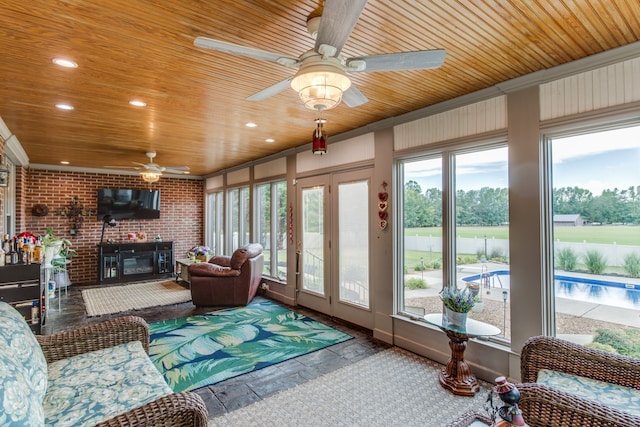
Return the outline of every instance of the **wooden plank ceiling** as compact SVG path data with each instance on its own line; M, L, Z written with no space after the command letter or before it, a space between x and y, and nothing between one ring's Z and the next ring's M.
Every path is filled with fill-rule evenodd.
M321 0L161 0L0 0L0 116L19 140L33 164L55 164L67 160L72 166L98 168L108 165L130 166L132 161L146 163L145 151L157 151L156 162L162 165L188 165L194 175L205 175L310 142L316 113L303 107L291 88L259 103L245 98L294 74L295 70L272 63L194 47L193 38L202 36L297 57L315 45L305 28L307 17L321 13ZM348 74L353 82L370 100L355 109L342 105L324 113L331 136L495 85L500 82L608 50L640 40L640 3L636 0L443 0L433 1L369 0L342 52L345 57L442 48L448 53L443 67L434 70ZM52 63L54 56L71 59L80 65L75 69L64 69ZM74 111L61 111L53 106L60 101L74 105ZM128 105L131 99L146 101L145 109ZM258 125L255 129L244 126L251 121Z

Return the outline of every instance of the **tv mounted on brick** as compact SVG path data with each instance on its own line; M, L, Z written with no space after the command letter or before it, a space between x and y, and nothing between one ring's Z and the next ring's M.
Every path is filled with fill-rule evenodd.
M160 190L136 189L97 189L97 215L99 220L108 215L117 220L128 219L155 219L160 218Z

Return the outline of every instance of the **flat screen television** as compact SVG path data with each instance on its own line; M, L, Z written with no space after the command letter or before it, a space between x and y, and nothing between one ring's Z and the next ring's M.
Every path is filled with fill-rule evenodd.
M105 215L110 215L116 219L155 219L160 218L160 190L131 189L97 189L97 212L98 220L102 220Z

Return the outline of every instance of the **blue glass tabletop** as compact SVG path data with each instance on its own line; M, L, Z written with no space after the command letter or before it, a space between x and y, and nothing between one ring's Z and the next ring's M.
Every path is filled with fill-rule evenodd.
M470 337L491 336L500 334L500 329L492 325L473 319L467 319L464 327L449 324L446 320L446 316L442 313L432 313L424 316L425 321L442 329L445 330L466 335Z

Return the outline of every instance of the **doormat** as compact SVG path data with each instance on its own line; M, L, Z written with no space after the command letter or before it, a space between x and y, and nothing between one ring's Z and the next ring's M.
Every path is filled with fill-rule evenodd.
M166 280L125 285L118 285L82 290L82 296L88 316L97 316L147 308L181 303L191 301L191 294L189 290L171 280Z
M175 392L189 391L263 368L351 339L351 336L263 298L257 297L246 307L233 308L194 316L150 323L150 358Z

